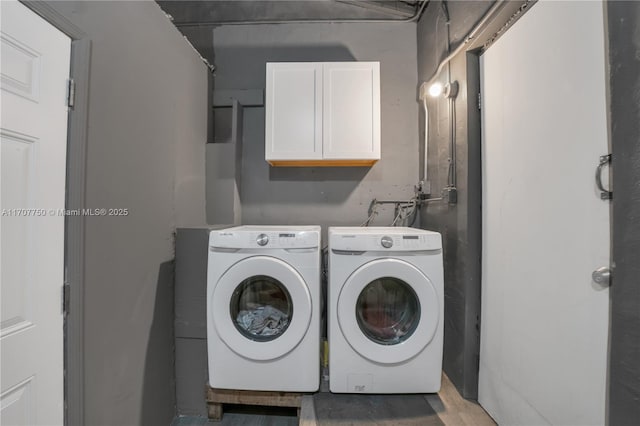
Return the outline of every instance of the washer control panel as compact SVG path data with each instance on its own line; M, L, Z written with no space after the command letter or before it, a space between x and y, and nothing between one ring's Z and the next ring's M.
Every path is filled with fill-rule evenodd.
M269 238L267 234L262 233L257 236L256 241L259 246L264 246L268 244L269 240Z
M383 236L381 239L381 243L382 247L386 248L390 248L393 247L393 239L389 236Z

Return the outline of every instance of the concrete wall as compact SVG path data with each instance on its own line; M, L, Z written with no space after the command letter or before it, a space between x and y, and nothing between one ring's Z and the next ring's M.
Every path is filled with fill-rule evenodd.
M480 162L479 117L476 100L479 88L477 55L468 55L463 52L450 63L451 80L457 80L460 85L460 91L455 103L456 113L456 155L458 202L454 205L443 203L431 203L421 210L421 227L442 232L445 276L445 303L444 370L463 396L469 398L477 398L479 342L480 276L480 212ZM449 116L447 100L441 97L429 100L429 156L427 168L433 197L438 197L447 183L449 161ZM441 60L447 56L447 28L445 14L441 7L441 2L431 2L418 24L418 78L420 82L431 79ZM456 47L490 6L490 2L462 2L448 2L451 45ZM449 70L446 66L438 77L438 82L446 83ZM424 114L420 115L420 138L424 138Z
M326 225L360 225L368 216L367 210L372 199L407 199L413 196L413 188L418 178L418 163L416 159L418 151L416 93L416 51L415 24L304 24L224 26L213 29L213 38L216 70L215 89L265 89L265 62L273 61L381 61L381 121L382 159L371 168L271 168L264 159L264 107L244 108L241 196L243 224L313 224ZM374 224L387 225L393 220L393 210L384 208ZM207 203L222 202L208 198Z
M640 419L640 309L640 287L637 280L640 275L640 195L640 58L640 2L607 2L610 73L610 122L613 159L613 207L612 214L613 250L612 254L614 265L611 292L611 322L609 372L609 425L633 425Z
M205 220L204 187L208 70L154 2L51 2L51 6L84 31L92 42L87 149L86 208L128 208L127 217L86 217L86 236L84 353L85 363L85 425L158 425L171 423L175 408L173 357L173 278L174 232L177 225L202 225Z

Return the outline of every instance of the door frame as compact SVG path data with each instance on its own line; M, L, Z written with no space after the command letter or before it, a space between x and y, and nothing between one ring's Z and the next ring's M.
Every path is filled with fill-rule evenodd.
M84 425L84 305L84 241L85 221L82 215L65 215L64 273L65 295L68 295L64 324L64 413L65 425ZM70 77L75 81L75 102L68 115L66 189L65 210L85 209L86 141L87 137L91 41L87 34L62 15L49 3L42 1L30 1L20 0L23 4L59 30L71 38L71 56Z
M617 20L622 16L631 16L640 6L631 3L603 2L604 16L606 78L609 148L614 155L612 165L609 171L615 194L611 204L612 283L610 297L610 313L611 319L609 343L606 418L607 424L618 424L638 416L640 409L636 402L640 391L640 366L637 361L638 346L635 338L640 320L635 308L640 298L640 289L637 285L638 255L634 250L634 239L629 235L640 236L640 223L632 213L640 211L640 201L637 196L640 179L637 169L637 156L640 152L640 143L636 142L640 133L640 129L628 105L635 105L635 112L640 108L629 89L637 80L637 63L633 59L633 47L630 42L640 22L629 19L622 28ZM467 120L469 181L476 183L469 187L469 235L473 234L472 246L478 255L477 264L481 259L482 230L481 193L482 189L480 181L481 167L480 147L481 133L480 109L475 108L475 95L480 93L479 56L496 40L516 22L536 2L526 1L506 4L459 56L465 56L468 103ZM479 352L479 336L468 332L464 347L465 367L474 373L465 375L465 386L475 387L477 393L478 367L474 359ZM480 316L480 285L467 289L468 308L476 315ZM481 271L479 267L471 273L480 282ZM471 330L477 325L471 319L465 327ZM522 3L529 3L520 13L515 12ZM598 160L594 158L594 171ZM616 70L611 69L615 60Z
M503 190L499 193L493 193L494 200L483 195L483 210L490 212L483 215L482 237L484 241L482 257L491 259L482 263L483 273L481 279L483 320L481 335L482 342L481 357L483 399L478 401L500 422L500 418L515 420L542 418L548 414L556 419L571 418L575 421L606 422L609 353L608 346L610 335L610 289L592 281L591 272L598 267L609 267L612 262L610 248L612 239L611 226L613 219L610 215L611 202L607 199L601 199L600 192L596 191L594 175L601 156L611 152L608 130L607 68L606 33L603 1L566 7L549 5L534 5L526 23L517 24L513 31L506 31L506 45L500 43L483 50L484 65L480 68L483 74L482 101L482 164L483 194L490 193L497 187ZM524 189L542 190L542 186L529 187L528 183L541 180L520 174L513 164L527 164L527 158L522 156L522 149L516 148L515 163L511 160L512 149L507 146L507 152L501 147L491 147L491 130L500 139L499 133L503 133L502 144L513 141L513 131L523 133L520 125L513 126L500 124L509 119L500 116L510 103L520 103L517 122L541 123L541 119L536 112L550 102L535 95L537 89L526 89L514 98L498 76L513 76L516 69L532 68L508 65L513 52L519 52L523 63L537 64L536 72L526 74L526 81L548 81L559 64L575 64L574 58L583 65L565 70L566 76L574 72L588 77L581 80L583 84L590 80L593 87L586 90L580 97L586 99L580 106L568 107L567 119L551 120L549 127L562 133L567 131L573 135L570 142L562 141L558 150L561 157L577 159L576 169L580 175L573 174L567 178L574 183L565 186L573 189L580 188L580 195L575 200L590 212L585 217L587 226L572 223L580 213L580 208L569 214L560 213L561 219L554 217L551 223L544 219L534 228L539 234L541 223L547 223L561 233L560 241L570 242L581 234L587 233L590 247L583 253L575 254L569 253L567 261L581 265L579 269L566 267L566 262L557 270L553 269L554 258L543 255L539 260L543 263L551 263L555 283L569 280L569 285L555 288L561 293L554 293L554 297L560 296L565 305L568 300L579 300L576 306L556 306L542 323L571 322L566 324L573 332L570 340L576 345L598 343L583 357L564 341L562 333L545 330L535 326L519 330L514 334L522 336L522 332L533 332L534 341L556 341L564 361L540 364L540 359L531 353L546 353L545 348L535 345L522 356L527 362L518 359L518 346L504 336L514 333L513 326L501 336L499 322L509 322L514 312L513 307L522 304L536 312L535 305L545 300L544 293L533 292L534 299L528 300L512 293L510 297L504 297L503 293L517 276L513 274L513 264L507 273L491 271L485 269L502 269L501 261L491 249L496 247L492 237L497 237L499 247L504 242L512 250L523 243L504 235L499 228L505 221L501 218L500 197L521 196ZM590 385L583 398L576 399L563 408L553 407L554 394L545 396L540 379L530 375L518 373L518 367L529 369L534 366L541 367L547 379L558 380L558 375L551 373L555 369L564 379L557 382L559 388L576 389L572 377L578 382ZM561 38L562 49L571 52L579 45L577 54L559 55L557 49L551 49L550 58L536 50L547 48L558 41L558 37L548 37L552 32ZM525 267L534 265L527 254L536 257L537 250L524 248L524 256L515 256L515 263ZM552 149L548 144L537 148L535 139L527 138L526 150L540 155ZM566 361L573 358L580 362L593 366L589 374L582 374L576 363ZM511 226L525 213L525 209L517 208L506 216L511 218ZM505 305L503 315L486 315L496 303ZM546 207L539 208L535 216L543 212L551 213L561 210L545 201ZM529 231L524 231L524 235L529 235L534 245L545 244L545 237L536 237ZM521 404L520 410L504 409L504 398L513 400L511 406ZM509 85L522 85L523 78L508 77ZM580 121L594 113L593 124L579 125ZM517 396L507 396L520 386L525 392ZM578 70L588 63L592 64L588 73L582 73ZM548 21L554 29L550 29L538 22L538 18ZM491 172L497 165L498 169L511 170L508 174ZM575 310L581 323L569 320ZM509 379L514 379L518 386L509 390ZM595 27L584 26L583 14ZM513 177L517 190L513 192L509 178ZM534 57L546 57L545 61L530 61ZM548 186L554 179L542 178ZM514 317L527 324L522 315ZM583 132L585 128L593 129L588 135ZM508 363L499 362L506 354ZM527 100L533 92L533 104ZM567 19L558 21L557 16L563 16ZM540 135L550 133L542 129ZM539 331L544 331L543 335L535 336ZM541 157L536 162L547 162ZM584 400L593 401L584 406ZM543 408L544 415L536 408ZM501 343L507 350L500 349ZM567 122L575 123L567 127ZM565 362L567 369L561 368ZM510 102L504 101L504 95ZM490 110L495 105L496 111Z
M479 27L474 37L462 42L467 44L455 57L451 58L452 79L464 81L460 87L466 92L464 96L459 96L455 102L457 114L457 132L466 131L466 142L458 142L456 149L460 149L460 143L466 143L466 156L458 156L457 165L466 162L467 176L465 180L466 190L459 192L458 197L465 197L465 201L458 200L458 206L449 212L450 216L458 215L458 220L466 214L466 239L463 252L468 253L468 261L464 264L454 261L448 263L461 268L452 279L459 281L458 285L464 290L458 301L464 312L456 314L461 316L463 325L455 338L461 341L462 354L451 368L453 372L449 374L458 390L464 398L476 400L478 396L481 302L482 219L481 116L479 106L481 102L480 95L480 55L507 31L534 5L537 0L502 1L502 6ZM450 218L445 219L445 223L452 223ZM446 72L446 67L442 68L441 75ZM448 352L445 344L445 358ZM447 369L446 361L442 366ZM454 371L458 377L452 377ZM447 260L445 255L445 270Z
M612 283L610 291L610 317L608 394L607 419L609 425L628 424L640 417L640 406L637 402L640 397L640 345L638 341L640 326L640 316L637 307L640 302L640 289L637 282L640 260L637 242L640 237L640 190L640 174L638 170L638 159L640 155L640 127L637 121L637 114L640 109L640 103L630 88L637 87L640 82L636 48L633 43L640 25L640 6L635 2L605 2L605 48L607 52L607 76L608 80L607 107L609 118L609 139L612 156L611 178L613 194L611 207L612 229Z

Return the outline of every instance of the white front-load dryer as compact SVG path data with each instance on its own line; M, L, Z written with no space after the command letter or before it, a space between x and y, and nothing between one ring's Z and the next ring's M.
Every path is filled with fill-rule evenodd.
M443 348L443 265L441 237L439 233L412 228L390 227L331 227L329 231L329 280L328 329L330 390L335 393L427 393L440 391Z
M319 388L320 309L320 226L241 226L222 230L215 230L210 233L207 281L207 322L209 377L209 385L214 388L243 390L312 392Z

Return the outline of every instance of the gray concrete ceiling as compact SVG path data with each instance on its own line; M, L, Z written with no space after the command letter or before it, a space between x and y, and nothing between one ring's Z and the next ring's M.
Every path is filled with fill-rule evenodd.
M392 0L376 1L354 0L298 0L280 1L260 0L250 1L246 0L224 1L196 1L188 0L168 1L158 0L157 2L165 12L173 17L174 23L178 27L226 24L242 22L305 21L380 20L400 20L412 18L428 0Z

